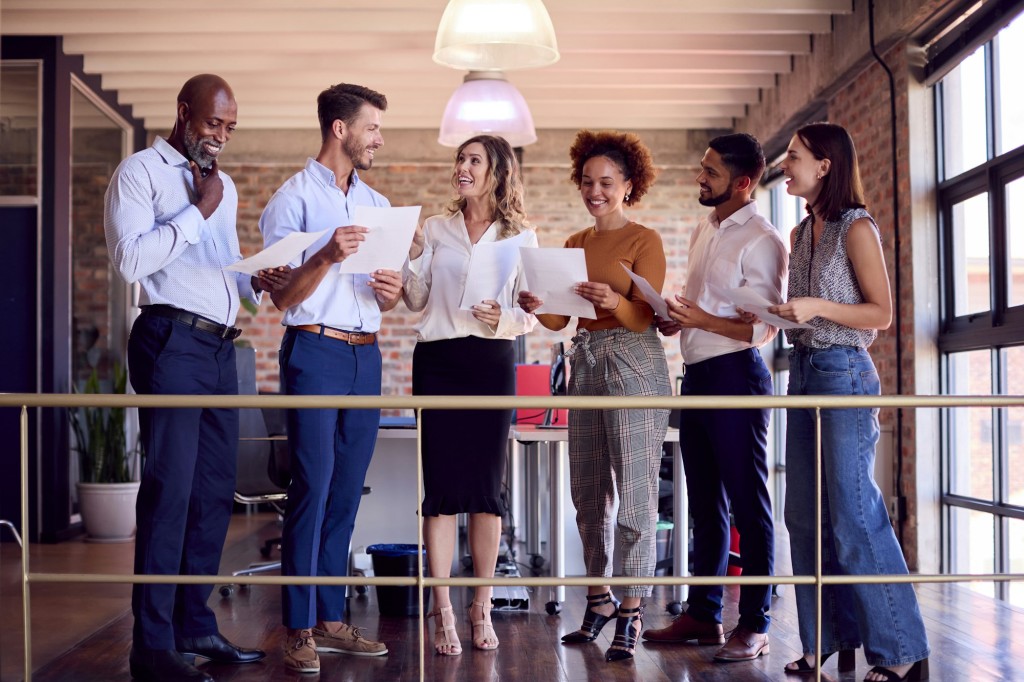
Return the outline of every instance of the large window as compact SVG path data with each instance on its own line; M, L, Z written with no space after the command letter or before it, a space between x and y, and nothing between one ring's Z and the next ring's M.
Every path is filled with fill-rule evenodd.
M940 289L942 320L939 342L941 352L943 392L953 395L1024 394L1024 94L1013 77L1017 66L1024 62L1024 16L1020 16L950 71L937 85L938 175L942 262ZM943 417L943 497L945 570L952 572L1020 572L1024 557L1024 408L999 409L959 408L946 411ZM1024 606L1024 592L1020 585L971 583L971 588Z
M783 175L777 170L777 161L766 175L764 183L757 195L760 211L767 216L778 230L788 250L792 231L806 215L805 200L787 193ZM773 497L776 520L782 523L785 494L785 446L786 414L784 409L775 409L772 416L772 427L769 434L771 466L770 484ZM789 370L788 354L791 347L786 341L784 332L780 331L771 345L761 348L761 353L773 374L774 392L778 395L787 395Z

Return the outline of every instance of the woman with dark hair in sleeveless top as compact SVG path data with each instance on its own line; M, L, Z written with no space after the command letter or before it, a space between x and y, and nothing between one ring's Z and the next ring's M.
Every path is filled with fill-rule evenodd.
M864 205L855 148L848 132L836 124L816 123L801 127L793 137L781 167L787 179L787 192L806 199L809 214L793 232L787 303L768 309L788 320L811 325L786 331L792 345L788 395L880 395L880 379L867 349L881 330L891 325L892 304L878 227ZM909 571L889 520L884 498L873 478L875 451L879 436L878 408L821 410L823 573L849 575L905 574ZM835 651L840 651L840 670L853 670L853 650L863 644L867 660L873 667L864 679L869 682L927 679L929 647L913 584L828 585L822 589L822 662ZM815 570L815 420L814 409L787 409L785 522L790 533L793 574L810 576ZM801 642L805 656L785 666L787 674L815 673L815 586L797 585L796 592Z

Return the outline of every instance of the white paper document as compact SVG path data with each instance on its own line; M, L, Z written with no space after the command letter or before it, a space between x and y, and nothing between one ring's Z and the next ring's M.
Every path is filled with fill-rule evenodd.
M324 230L311 233L301 232L293 232L253 256L241 260L223 269L230 271L236 271L251 275L255 275L260 270L286 265L294 260L307 249L331 230Z
M476 244L472 251L463 296L460 305L460 309L468 309L484 300L496 300L520 263L520 249L530 237L531 233L525 231L513 237L493 242L484 242Z
M640 292L645 301L649 304L657 315L662 318L668 320L669 318L667 305L665 301L662 297L645 278L637 274L621 263L620 263Z
M566 315L596 320L596 311L593 304L573 291L574 285L588 280L584 251L580 248L524 248L520 250L529 291L544 301L543 305L534 312Z
M748 312L756 314L764 322L780 329L813 328L811 325L792 322L768 312L767 308L775 305L748 286L743 286L726 290L727 298L734 306Z
M364 234L365 241L361 242L357 252L341 261L339 273L370 274L378 269L400 270L408 256L408 252L415 233L421 206L393 207L377 207L357 205L352 218L352 224L369 228L370 232Z

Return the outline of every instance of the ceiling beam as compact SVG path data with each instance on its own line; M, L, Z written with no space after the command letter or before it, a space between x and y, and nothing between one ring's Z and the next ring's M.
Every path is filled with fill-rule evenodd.
M305 69L334 70L338 78L381 72L418 72L425 67L422 53L414 51L393 51L385 54L357 53L345 54L342 60L339 55L321 54L312 55L280 54L264 51L259 53L242 54L232 53L213 56L206 52L182 53L170 59L165 55L142 53L123 54L89 53L84 56L84 69L90 73L114 73L120 71L150 73L171 72L200 73L213 70L230 81L230 74L242 72L257 72L263 74L276 72L297 73ZM632 73L639 71L730 73L788 73L791 69L791 58L787 56L701 55L678 55L638 54L625 61L620 55L595 53L566 55L555 65L543 70L547 79L557 79L562 72L589 71ZM439 65L428 65L436 71L453 71Z
M141 27L157 27L169 34L222 34L228 26L232 32L250 32L277 35L292 32L315 32L324 30L325 26L342 28L346 31L372 33L386 27L389 32L435 32L444 8L391 10L379 9L253 10L238 11L206 10L200 16L172 9L122 11L85 9L69 10L11 9L4 5L2 12L3 32L12 35L59 35L117 33L133 33ZM614 36L626 25L633 32L715 34L731 37L752 34L823 34L831 31L831 15L825 14L792 13L776 14L748 10L744 13L634 12L619 5L614 12L550 12L557 34L592 33Z
M634 72L626 79L618 78L614 88L627 92L633 88L652 87L668 89L740 88L769 88L775 85L775 74L749 73ZM286 73L239 72L231 74L227 79L233 88L252 87L257 88L294 87L313 88L317 93L332 84L353 79L351 74L340 73L336 68L320 69L306 68L296 72ZM462 82L464 73L449 69L438 69L427 72L403 73L362 71L362 83L386 93L408 87L441 87L450 92ZM599 71L583 71L554 74L548 68L508 72L508 79L518 88L606 87L610 81L608 75ZM136 71L101 74L102 86L109 90L144 88L171 88L176 94L187 78L179 73L145 73Z
M687 33L646 33L622 32L611 43L604 34L572 33L558 38L559 49L562 54L598 51L616 53L671 53L686 54L704 52L727 54L810 54L811 41L809 34L751 35L740 41L725 41L718 35L695 35ZM382 50L416 50L433 52L435 32L405 33L383 32L378 33L322 32L287 33L274 38L273 48L274 54ZM210 50L210 38L205 34L172 35L164 33L137 32L130 34L107 33L67 35L62 42L66 53L106 52L112 54L126 52L175 53ZM215 45L218 52L243 51L264 51L266 38L260 34L226 33L217 37Z
M852 12L853 0L758 0L757 11L761 13L796 13L847 14ZM591 12L621 11L621 3L615 0L546 0L546 6L550 12L582 11ZM635 7L636 11L654 12L705 13L708 8L707 0L645 0L643 4ZM89 7L98 10L136 11L141 10L167 10L167 0L88 0ZM76 10L82 8L82 0L3 0L3 7L14 10ZM421 10L425 5L443 9L447 0L377 0L366 5L385 10ZM280 9L281 0L220 0L218 6L243 11ZM724 13L747 13L751 11L751 0L715 0L714 11ZM339 0L292 0L287 4L295 11L318 9L337 9ZM180 10L195 9L207 10L210 6L208 0L176 0L175 7ZM350 2L349 6L358 6L358 2Z
M537 129L579 129L584 128L633 130L670 129L732 129L734 120L727 118L680 118L674 117L654 118L641 114L616 113L607 115L598 114L576 115L535 119ZM270 129L291 129L318 130L315 118L298 119L294 117L276 117L260 116L244 120L244 130ZM413 129L438 130L437 122L432 124L421 117L389 117L384 120L383 132L386 141L387 129ZM168 130L173 121L173 110L170 116L166 115L144 119L146 129L154 131ZM383 160L383 152L378 161Z
M759 100L759 88L723 88L675 89L644 87L629 89L628 97L631 103L648 101L681 104L750 104ZM239 87L232 84L236 100L242 105L253 106L283 102L314 102L322 87L294 87L283 85L251 86ZM519 87L519 91L529 103L536 101L584 102L589 101L621 101L622 91L598 91L591 87L567 85L559 88ZM179 87L155 89L120 89L117 94L122 104L144 104L155 103L173 107ZM451 92L435 87L406 86L389 96L389 102L394 104L400 101L446 105Z

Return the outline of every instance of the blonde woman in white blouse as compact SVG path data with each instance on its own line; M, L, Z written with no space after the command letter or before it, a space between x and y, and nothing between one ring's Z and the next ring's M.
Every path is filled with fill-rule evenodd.
M496 299L481 300L469 310L460 309L471 256L477 244L510 238L526 231L524 246L537 247L536 233L527 227L519 165L510 144L502 138L482 134L465 141L457 150L451 181L456 193L443 215L431 216L416 233L403 274L404 300L411 311L422 310L413 362L413 394L418 395L515 395L514 338L533 329L537 319L515 305L523 278L521 264L504 285ZM423 412L424 534L430 575L448 578L454 558L456 514L469 513L469 543L476 577L494 576L505 504L500 494L512 410L432 410ZM435 651L443 656L462 653L448 587L434 587ZM486 650L498 648L498 640L490 620L492 587L476 587L470 613L473 647Z

